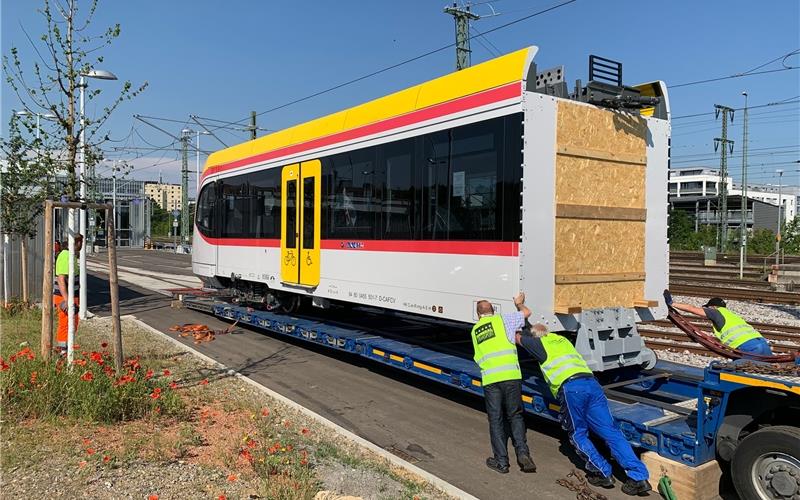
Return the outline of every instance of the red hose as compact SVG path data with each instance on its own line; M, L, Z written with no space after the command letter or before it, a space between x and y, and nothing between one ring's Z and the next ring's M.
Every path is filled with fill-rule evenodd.
M720 342L714 335L699 329L685 318L675 309L671 306L668 306L668 317L673 324L684 332L693 340L718 355L730 359L740 359L746 356L749 359L756 361L771 363L794 363L797 356L800 356L800 351L794 354L784 354L769 356L757 355L743 352L739 350L729 348Z

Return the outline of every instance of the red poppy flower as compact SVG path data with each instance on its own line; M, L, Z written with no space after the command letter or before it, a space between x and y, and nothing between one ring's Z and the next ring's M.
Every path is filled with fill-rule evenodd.
M222 495L219 495L218 500L227 500L227 498L224 494L220 494Z
M85 366L87 362L83 359L75 359L74 361L73 359L73 364L80 366Z
M171 382L169 385L170 388L173 389L177 389L179 387L177 383L175 382Z
M253 458L249 450L245 449L244 449L240 451L240 456L249 462L253 462Z
M171 375L171 371L167 369L164 369L163 371L163 375L166 376L167 376Z
M301 432L303 435L307 435L310 434L311 431L310 430L306 428L302 428L301 431Z
M235 474L230 474L227 478L228 481L231 482L235 482L238 478L239 477Z
M159 399L161 394L161 389L159 388L155 388L150 396L153 399Z
M270 410L267 408L262 408L261 412L262 416L268 416L270 414Z
M37 380L38 372L34 371L32 371L30 377L30 382L31 384L35 384Z
M105 455L102 460L104 463L108 463L111 460L109 456Z
M108 343L107 342L103 342L102 344L101 342L101 348L103 348L104 349L108 347Z
M159 496L156 494L151 494L153 495L149 495L148 500L159 500Z
M83 441L84 446L87 446L91 444L91 439L87 438L84 438Z
M144 377L145 380L147 380L153 377L154 373L152 369L148 369Z
M79 461L78 467L81 468L85 467L87 464L87 462L85 461L81 461L80 463Z
M10 368L10 364L9 366L0 356L0 371L5 371L9 369Z
M88 382L93 380L94 376L92 372L90 371L86 371L81 375L80 379Z
M204 379L198 384L203 385L207 385L209 383L208 379Z
M87 454L91 456L92 455L97 451L92 448L87 448L86 451Z

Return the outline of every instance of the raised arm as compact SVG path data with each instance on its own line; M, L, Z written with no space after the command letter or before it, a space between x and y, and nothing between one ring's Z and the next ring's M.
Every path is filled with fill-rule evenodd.
M687 312L694 315L705 318L707 317L706 313L703 308L686 304L680 303L676 303L672 302L672 307L681 311Z
M513 300L516 307L518 311L522 313L525 319L529 318L532 313L528 307L524 304L525 300L525 296L524 292L520 292Z

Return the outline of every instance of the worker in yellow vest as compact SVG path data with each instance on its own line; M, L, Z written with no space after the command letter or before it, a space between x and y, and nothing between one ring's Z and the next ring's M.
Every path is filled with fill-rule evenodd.
M714 334L719 341L727 347L741 351L745 353L763 356L772 356L773 353L768 343L760 333L742 318L728 309L724 300L718 297L711 298L702 308L682 303L674 303L669 291L665 289L664 294L666 303L676 309L701 317L709 319L712 324Z
M507 314L496 314L493 305L487 300L478 301L476 309L479 319L472 329L471 335L474 349L474 359L481 369L482 384L489 423L489 432L493 456L486 459L486 465L497 472L505 474L509 472L508 439L510 434L515 451L518 465L523 472L536 472L536 466L531 457L526 440L526 426L523 418L521 372L517 355L515 340L515 332L523 327L531 312L524 304L525 296L521 291L513 300L518 311Z
M552 393L559 401L561 423L575 449L586 462L587 480L591 485L613 489L614 483L611 465L598 451L589 438L590 430L606 442L614 458L624 469L628 477L622 488L623 493L633 496L644 495L653 488L648 483L649 474L645 465L638 459L629 443L615 424L604 393L584 359L567 338L549 332L544 325L536 324L529 330L517 332L515 342L527 350L540 366L542 374Z

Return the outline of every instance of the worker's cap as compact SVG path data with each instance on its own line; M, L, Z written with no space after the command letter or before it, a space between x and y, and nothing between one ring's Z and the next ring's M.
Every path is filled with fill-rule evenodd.
M702 307L726 307L726 302L721 298L717 297L713 297Z

